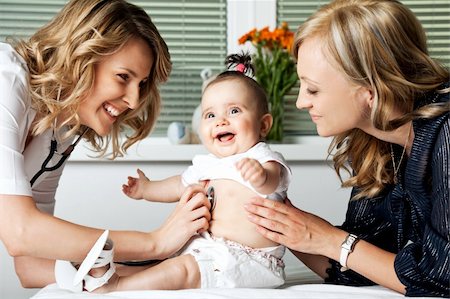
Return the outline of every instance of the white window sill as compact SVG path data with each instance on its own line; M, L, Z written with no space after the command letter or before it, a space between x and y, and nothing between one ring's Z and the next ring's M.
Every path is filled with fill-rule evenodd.
M86 143L80 142L68 160L72 162L85 162L89 161L96 162L126 162L147 161L164 162L191 161L196 154L202 154L207 153L206 149L200 144L191 144L175 145L171 144L167 138L159 137L152 137L141 141L130 148L124 157L113 160L106 158L96 158L96 153L90 150ZM280 152L284 156L287 161L325 161L328 155L328 147L332 138L325 138L317 136L301 136L282 144L271 144L270 147L274 150Z

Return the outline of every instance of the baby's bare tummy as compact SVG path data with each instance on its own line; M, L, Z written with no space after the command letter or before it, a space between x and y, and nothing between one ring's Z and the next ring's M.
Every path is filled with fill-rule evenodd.
M220 179L222 180L214 180L210 182L210 186L214 186L216 205L212 213L212 219L210 223L210 232L217 237L221 237L255 248L275 246L278 244L265 238L255 230L255 225L247 219L247 213L243 205L248 202L251 197L257 196L255 192L237 182L230 180Z

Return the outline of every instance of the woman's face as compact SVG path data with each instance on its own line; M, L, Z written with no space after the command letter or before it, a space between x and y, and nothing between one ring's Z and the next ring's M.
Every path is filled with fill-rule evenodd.
M372 98L371 92L366 88L354 84L345 78L343 74L333 67L327 60L321 46L320 39L306 39L299 48L298 55L297 72L300 79L300 89L296 105L298 109L307 109L311 117L312 121L316 124L319 136L333 136L355 128L366 129L370 124L369 118L370 114L370 110L369 106Z
M135 109L139 103L141 86L145 83L148 78L152 66L153 60L151 50L145 41L139 38L132 38L117 52L105 58L95 66L95 78L93 89L81 103L79 107L78 113L82 125L88 126L101 136L105 136L110 133L113 125L119 115L125 112L129 109Z

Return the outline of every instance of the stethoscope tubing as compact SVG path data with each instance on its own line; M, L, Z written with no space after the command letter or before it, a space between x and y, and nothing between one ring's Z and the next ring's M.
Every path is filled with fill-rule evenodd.
M57 145L58 145L53 133L52 139L50 145L50 150L48 155L42 164L40 169L33 177L30 181L30 185L33 186L35 182L44 172L49 171L53 171L57 169L63 165L63 164L67 159L75 148L76 145L78 144L82 137L88 129L87 127L78 137L75 142L67 147L65 151L61 154L62 156L60 160L54 166L48 167L47 166L47 165L53 157L57 150Z

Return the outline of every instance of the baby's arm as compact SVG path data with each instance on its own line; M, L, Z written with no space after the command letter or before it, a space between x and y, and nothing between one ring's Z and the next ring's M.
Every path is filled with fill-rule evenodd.
M269 161L263 164L259 163L257 160L249 158L244 158L236 163L236 166L244 180L249 181L250 183L257 192L265 195L273 193L276 189L279 183L281 174L281 166L278 162L274 161Z
M148 179L142 171L138 168L138 178L128 176L128 183L123 185L122 188L123 192L129 197L135 199L145 199L149 201L160 202L173 202L178 201L182 194L185 188L181 181L181 176L179 175L173 176L162 180L156 181L152 181Z

